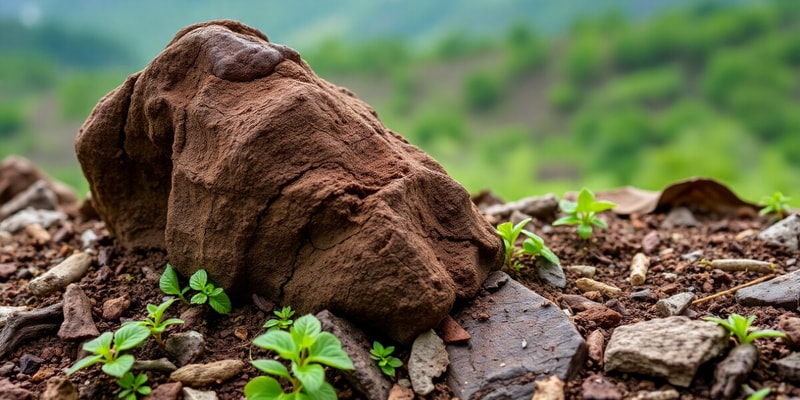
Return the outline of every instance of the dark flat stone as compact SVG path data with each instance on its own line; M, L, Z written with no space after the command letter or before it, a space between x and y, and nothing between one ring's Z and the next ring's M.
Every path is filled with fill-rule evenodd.
M586 344L569 319L556 305L500 272L493 272L486 281L496 289L496 282L506 282L491 294L483 292L473 301L455 314L454 318L472 337L467 346L448 345L447 348L451 362L447 377L447 381L456 396L464 400L479 399L530 399L535 391L535 381L554 375L565 381L576 376L587 354ZM489 315L488 319L476 319L472 315Z
M769 281L741 289L736 294L736 301L740 304L747 306L759 306L766 305L785 308L792 310L796 309L800 304L800 270L774 278Z

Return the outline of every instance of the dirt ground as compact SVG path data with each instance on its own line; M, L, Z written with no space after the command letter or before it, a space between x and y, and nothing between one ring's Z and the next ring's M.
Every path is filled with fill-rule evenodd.
M560 258L563 266L588 265L598 268L594 279L622 288L623 294L617 298L624 312L619 326L658 317L653 301L632 300L630 293L647 287L659 298L691 290L700 298L758 278L759 274L746 272L724 273L707 269L697 260L688 260L681 256L700 250L704 259L733 258L750 258L774 263L778 274L796 270L798 254L757 241L754 236L772 222L771 218L745 214L731 219L697 214L701 227L662 229L663 213L625 218L605 213L610 229L595 232L590 241L580 239L573 227L549 227L549 221L534 221L536 231ZM96 247L98 254L88 273L79 283L92 302L94 319L100 332L117 330L122 322L103 320L103 302L127 295L132 303L121 319L144 319L147 303L160 304L164 296L159 290L158 279L167 261L165 254L157 251L131 252L118 247L99 221L82 221L75 218L49 229L54 239L46 243L36 242L21 231L12 237L18 245L0 249L0 263L14 263L18 271L7 278L0 276L0 305L38 308L60 302L62 292L40 298L29 293L27 285L32 277L42 273L58 259L81 247L80 234L90 228L99 236ZM222 316L209 309L184 325L173 326L165 334L189 330L200 331L206 337L206 352L197 362L210 362L225 359L240 359L248 365L237 378L208 387L222 399L242 399L244 384L260 373L249 364L250 358L267 358L265 352L251 345L252 339L264 331L263 324L271 315L270 305L248 299L235 305L231 314ZM11 362L18 366L22 355L31 354L44 360L37 372L27 375L14 368L1 368L3 377L35 393L42 393L49 377L61 374L79 358L80 343L62 342L53 331L32 340L27 340L0 364ZM566 398L582 399L582 383L600 374L627 399L643 391L661 390L672 387L664 380L617 373L604 374L601 366L588 359L578 378L567 383ZM790 353L790 348L779 339L757 340L761 357L747 384L754 388L772 387L771 399L777 396L800 396L800 387L777 378L771 362ZM797 311L767 307L741 307L730 295L692 306L696 318L708 315L724 317L731 313L757 316L755 326L776 329L781 314L799 315ZM116 398L118 388L112 379L101 373L99 366L76 372L71 378L83 398ZM644 286L634 287L626 280L633 255L642 250L643 237L657 231L661 243L652 251L650 273ZM573 282L579 275L567 272L568 284L563 291L542 284L529 264L519 271L509 271L510 275L535 291L560 305L562 294L581 294ZM714 366L718 359L702 367L690 388L676 388L683 399L708 399ZM360 398L333 370L327 373L343 400ZM139 359L156 359L164 356L152 340L132 353ZM598 328L593 321L575 320L578 331L585 337ZM449 399L453 396L440 377L438 388L428 399ZM155 387L167 381L166 375L148 373L150 386ZM189 307L176 302L168 312L170 317L177 317ZM606 343L615 327L609 327L603 330ZM407 361L408 349L398 348L400 357ZM407 377L407 372L401 368L397 377Z

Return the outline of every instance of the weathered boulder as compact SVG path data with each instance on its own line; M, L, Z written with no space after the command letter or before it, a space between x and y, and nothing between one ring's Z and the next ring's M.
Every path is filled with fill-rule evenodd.
M101 100L79 132L76 142L77 155L91 188L94 205L111 233L125 246L165 248L174 267L186 276L203 267L215 283L244 298L254 292L305 313L326 309L407 344L420 333L436 326L457 300L473 297L489 272L502 266L502 243L471 202L467 190L448 176L438 163L380 122L374 110L346 90L319 79L294 50L271 43L261 32L232 21L211 21L182 29L162 53L145 68Z

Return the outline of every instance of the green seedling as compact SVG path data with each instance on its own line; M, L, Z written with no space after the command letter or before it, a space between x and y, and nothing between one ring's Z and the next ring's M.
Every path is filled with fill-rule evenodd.
M714 322L726 328L732 335L736 337L736 340L739 345L749 344L755 340L766 337L786 337L785 333L775 330L757 330L751 326L755 319L755 315L746 317L733 313L726 319L722 319L714 317L706 317L705 320Z
M523 266L514 259L525 252L533 257L541 256L553 263L560 266L559 258L544 244L544 240L537 235L529 231L523 229L532 218L527 218L514 225L510 222L506 222L498 225L496 231L503 241L505 250L505 265L510 268L518 270ZM521 233L528 237L523 243L521 251L514 246Z
M189 302L184 295L191 289L188 286L183 288L180 287L178 276L173 267L168 263L160 278L159 284L161 291L168 295L176 295L188 306Z
M379 342L375 341L371 350L370 351L370 357L377 362L381 370L385 375L393 377L395 376L395 369L400 367L403 365L402 361L398 358L391 356L395 348L392 346L385 347Z
M537 235L524 229L523 232L527 237L523 243L523 252L535 257L536 256L541 256L553 264L560 265L560 261L553 251L546 246L543 239Z
M190 277L189 286L193 289L199 291L191 299L191 304L205 304L206 302L216 311L221 314L228 314L231 310L231 303L229 298L222 288L216 287L209 280L205 270L200 269Z
M578 225L577 229L580 237L585 240L591 236L594 226L603 229L607 229L607 223L601 219L597 218L597 214L615 207L615 203L608 201L595 201L595 195L589 189L583 188L578 196L577 203L564 199L559 202L559 207L566 215L553 222L552 226L565 225Z
M784 218L788 213L788 202L790 198L786 197L780 192L776 192L771 196L764 196L757 204L763 207L758 214L763 215L774 214L780 219Z
M102 371L111 376L119 378L123 377L130 369L134 362L134 356L129 354L121 354L125 351L142 345L146 339L150 336L150 331L145 327L138 325L128 325L120 328L116 333L106 332L94 339L84 344L82 349L95 354L86 357L78 361L66 371L68 376L81 369L86 368L98 363L103 364Z
M272 312L279 318L277 319L274 318L269 320L265 323L263 327L270 329L268 330L281 329L289 329L293 322L291 318L295 313L290 306L286 306L279 310Z
M748 396L746 400L761 400L765 399L767 395L771 392L771 388L767 387L766 387L754 392ZM743 385L742 384L743 388L747 388L747 385Z
M146 375L141 373L135 376L132 372L127 372L118 380L118 384L123 390L118 394L118 398L122 398L125 400L136 400L139 394L142 395L148 395L152 391L151 387L144 385L148 379Z
M253 379L245 385L244 392L247 399L278 399L282 400L295 399L337 399L335 389L325 380L324 365L343 370L353 370L354 366L348 355L344 352L337 337L330 333L322 331L320 321L310 313L297 319L288 332L279 329L271 330L255 338L253 344L264 349L274 351L284 360L290 363L290 369L277 360L256 360L250 361L254 367L272 376L260 376ZM285 393L279 380L283 378L291 384L291 393Z
M162 339L162 334L165 330L167 326L177 324L184 324L183 320L175 318L163 320L165 310L177 299L173 298L158 306L151 304L147 305L148 318L143 321L130 321L123 324L123 326L132 325L139 325L147 328L155 339L159 346L163 349L165 345Z

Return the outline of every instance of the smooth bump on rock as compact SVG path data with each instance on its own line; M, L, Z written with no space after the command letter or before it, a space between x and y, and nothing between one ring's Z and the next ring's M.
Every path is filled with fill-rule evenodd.
M196 331L189 331L187 332L181 332L172 334L166 339L165 344L166 351L179 367L189 364L199 359L205 353L205 339L202 334Z
M747 306L760 306L765 305L784 308L795 311L800 304L800 269L793 272L780 276L766 282L761 283L738 290L735 296L737 302L742 305Z
M85 252L80 252L72 255L51 269L34 279L30 281L28 286L31 293L37 296L43 296L63 288L70 284L79 280L86 274L92 261L92 256Z
M91 302L90 301L78 284L70 284L65 292L63 296L63 306L64 320L60 327L57 335L61 340L72 341L80 341L99 336L100 334L92 318Z
M419 335L413 342L411 352L408 363L408 371L414 392L420 395L426 395L432 392L435 388L432 380L446 371L450 362L444 342L436 334L432 329Z
M605 372L615 371L644 374L649 376L666 378L673 386L688 387L700 365L720 354L728 345L729 333L721 327L711 322L694 320L681 316L666 317L617 327L613 333L606 347L604 361Z
M339 372L355 389L360 392L369 400L385 400L390 393L391 383L370 356L369 350L364 347L362 343L369 343L365 334L353 324L336 316L328 310L323 310L316 314L322 325L322 329L333 334L339 339L343 349L352 360L355 370L343 370Z
M447 345L451 363L447 373L447 381L456 396L464 400L485 399L529 399L535 391L535 380L554 375L565 381L577 375L586 357L586 344L567 315L551 302L512 279L502 272L493 272L487 282L505 281L504 285L494 292L481 294L479 298L457 311L453 318L472 336L468 346ZM489 319L482 321L472 316L480 312L489 314ZM523 341L527 342L527 346L522 345Z
M244 367L244 363L239 360L222 360L206 364L190 364L182 367L170 374L170 380L180 382L186 386L195 387L201 387L209 385L216 382L220 383L232 378L240 373Z
M796 252L800 247L800 215L793 214L772 225L760 233L757 237L759 240L783 247Z
M78 400L78 391L70 380L65 377L56 376L48 380L45 390L39 400Z
M473 297L488 273L503 266L503 241L470 200L469 193L433 159L382 124L374 110L350 92L318 77L294 50L269 42L263 33L234 21L212 21L185 27L151 63L101 100L80 130L76 142L76 154L91 188L94 205L110 232L124 246L165 248L172 265L185 277L204 267L215 284L246 299L254 292L306 314L325 309L402 343L409 343L420 333L434 328L456 303Z
M656 301L656 307L658 312L661 317L677 316L684 313L695 299L695 294L691 292L684 292Z
M193 389L189 387L182 387L183 400L217 400L218 398L216 392L212 391L202 391Z

